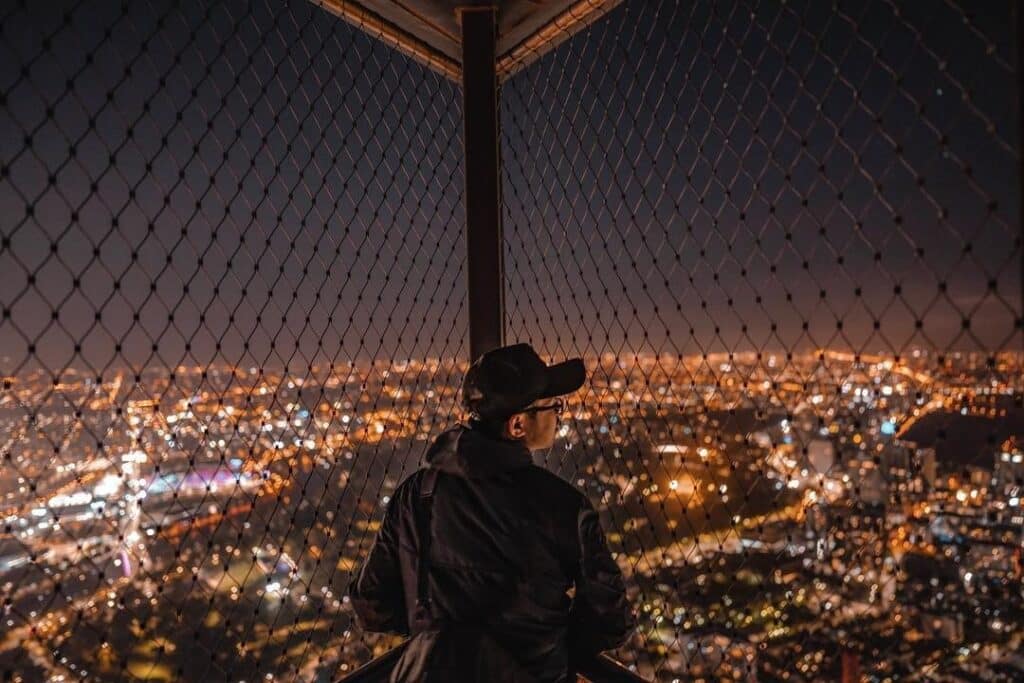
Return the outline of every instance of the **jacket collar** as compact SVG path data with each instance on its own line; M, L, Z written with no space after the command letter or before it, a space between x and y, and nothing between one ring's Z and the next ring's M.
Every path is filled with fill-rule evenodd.
M493 477L511 471L533 465L529 449L520 441L516 441L496 438L468 425L460 424L443 432L429 448L424 458L426 466L470 479L481 479Z

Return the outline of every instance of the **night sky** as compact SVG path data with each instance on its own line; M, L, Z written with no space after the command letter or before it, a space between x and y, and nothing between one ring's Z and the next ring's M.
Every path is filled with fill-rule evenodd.
M513 330L554 348L629 351L651 347L668 353L755 349L778 351L826 346L871 351L1019 348L1021 245L1017 218L1016 111L1010 8L1006 3L968 3L973 13L946 3L906 3L900 16L885 2L820 2L688 3L624 3L607 19L514 79L503 95L505 194ZM569 324L548 331L549 317L569 317Z
M501 107L509 339L531 339L551 353L651 350L675 352L833 347L902 352L910 348L999 350L1019 347L1021 247L1017 216L1016 97L1009 3L985 3L983 16L943 3L897 18L885 2L805 3L626 3L504 84ZM308 3L143 3L6 8L0 20L0 212L4 241L0 251L0 373L24 371L35 357L51 368L226 363L279 366L424 356L465 357L467 350L459 87Z

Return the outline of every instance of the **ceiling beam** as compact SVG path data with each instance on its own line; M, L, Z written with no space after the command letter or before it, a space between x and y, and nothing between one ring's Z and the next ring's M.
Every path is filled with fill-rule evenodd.
M390 4L374 0L311 0L317 5L452 80L461 83L462 78L460 37L452 33L442 19L444 3L439 1L411 0L396 1ZM551 4L566 7L545 22L544 15L552 10L540 10L523 16L520 5L510 4L505 26L501 22L501 2L494 0L488 4L480 0L451 0L452 11L456 14L458 5L493 5L498 7L499 19L496 52L496 76L500 82L512 76L603 16L623 0L574 0Z
M548 22L534 31L514 45L504 45L505 40L513 36L511 31L499 41L499 52L496 70L499 81L507 79L559 45L606 14L620 4L623 0L577 0L571 6Z
M461 82L461 65L457 62L414 35L396 26L379 15L363 7L360 3L347 0L312 0L314 3L368 34L378 39L455 82Z

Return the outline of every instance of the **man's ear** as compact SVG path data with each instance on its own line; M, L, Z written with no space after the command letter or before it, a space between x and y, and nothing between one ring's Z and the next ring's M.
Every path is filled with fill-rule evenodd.
M520 413L518 413L509 418L506 424L506 429L510 437L514 439L519 439L525 437L524 416Z

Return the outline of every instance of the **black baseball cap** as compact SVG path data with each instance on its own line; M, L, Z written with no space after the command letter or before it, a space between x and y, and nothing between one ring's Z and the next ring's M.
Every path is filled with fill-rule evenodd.
M506 418L524 409L538 399L559 396L573 392L580 388L585 380L585 368L581 358L575 358L553 365L546 365L531 346L525 342L494 349L483 354L472 364L465 376L462 386L462 403L467 410L483 418Z

